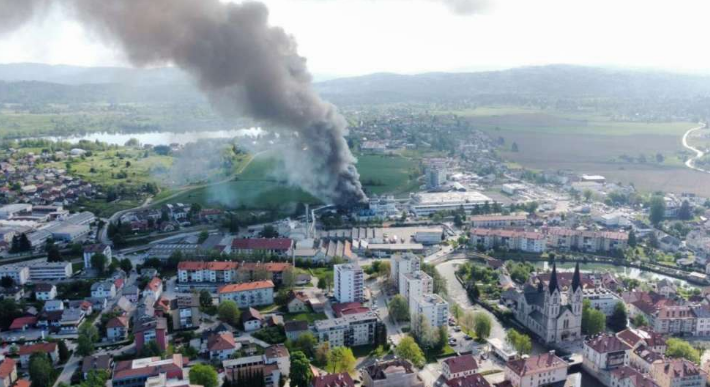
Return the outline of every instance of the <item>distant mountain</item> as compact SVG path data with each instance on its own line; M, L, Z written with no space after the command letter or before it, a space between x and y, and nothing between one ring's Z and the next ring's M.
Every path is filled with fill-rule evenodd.
M118 67L86 67L62 65L51 65L32 63L18 63L16 64L0 64L0 81L12 82L25 81L36 81L70 85L89 84L129 84L133 85L144 84L162 85L171 84L189 84L190 80L183 72L176 68L166 67L150 69L141 69Z
M534 66L507 70L467 73L429 73L414 75L405 75L382 73L357 77L336 79L316 84L318 91L328 98L358 102L394 102L456 100L500 95L523 96L543 96L549 98L597 98L601 97L626 98L684 98L710 95L710 76L681 74L662 72L623 70L565 65Z

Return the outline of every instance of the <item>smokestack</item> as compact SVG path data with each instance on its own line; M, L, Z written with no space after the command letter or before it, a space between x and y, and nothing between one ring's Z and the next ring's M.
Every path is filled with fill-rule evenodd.
M286 135L293 142L287 151L281 152L289 181L329 204L348 205L365 201L366 197L361 186L353 157L344 138L347 134L346 122L334 106L320 99L313 89L305 58L299 56L295 40L282 29L269 25L267 7L259 2L223 3L218 0L124 0L116 1L70 0L0 0L0 27L9 30L16 28L52 3L69 7L77 18L109 42L121 48L132 64L140 67L173 64L190 74L217 110L227 117L245 114L268 124L270 128Z

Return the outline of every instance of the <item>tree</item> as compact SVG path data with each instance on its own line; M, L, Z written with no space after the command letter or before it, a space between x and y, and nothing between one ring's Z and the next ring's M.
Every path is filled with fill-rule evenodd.
M302 334L292 343L292 347L296 350L302 352L310 357L315 355L315 350L318 343L317 340L312 333L309 332Z
M209 291L204 289L202 290L201 290L199 294L199 298L200 306L203 308L207 308L213 306L213 300L211 295Z
M2 286L4 288L10 288L14 286L15 282L13 278L8 276L2 276L4 277L0 278L0 286Z
M438 339L435 348L440 351L445 348L448 342L448 330L446 325L443 325L439 327L437 338Z
M98 331L96 327L90 324L83 324L79 329L78 342L76 351L78 355L85 356L90 356L94 351L94 343L98 340L99 336Z
M377 261L380 262L378 269L377 274L380 277L388 278L390 276L391 270L391 266L390 262L386 261Z
M63 259L60 251L58 247L53 245L49 250L48 252L47 261L50 262L61 262Z
M512 152L519 152L519 147L517 143L518 142L513 142L511 148Z
M395 354L401 358L408 360L418 367L422 367L425 363L425 359L424 355L422 351L415 341L411 336L405 336L400 342L397 346L395 350Z
M51 380L54 369L52 364L47 355L48 354L36 352L30 356L29 367L29 375L32 382L32 387L51 387Z
M589 300L584 300L583 304L582 323L582 332L587 335L595 335L604 331L606 323L606 316L602 312L591 307Z
M207 240L209 237L209 232L206 230L204 230L199 234L198 241L200 244Z
M218 375L216 371L212 366L204 364L199 364L192 366L189 372L189 378L190 384L194 384L201 385L205 387L219 387L219 382Z
M143 346L138 356L142 358L151 357L163 357L163 353L155 340L151 340Z
M628 238L628 246L632 247L636 247L637 246L637 242L635 233L632 228L632 230L629 231Z
M410 314L408 302L406 300L401 294L396 294L389 303L388 308L389 314L397 321L405 321L409 320L409 314Z
M660 242L659 241L658 236L655 231L653 231L650 233L648 245L652 248L657 248L660 246Z
M283 271L282 278L282 287L285 289L292 289L296 284L298 275L293 267L288 267Z
M69 359L70 355L69 351L66 344L64 340L60 340L57 342L58 348L58 354L60 363L64 363Z
M685 199L682 203L678 213L678 218L681 220L689 220L693 218L692 210L688 201Z
M318 278L317 287L320 289L324 290L327 288L327 284L326 279L325 277L320 277Z
M645 317L641 314L637 314L632 320L633 323L635 327L644 327L648 325L648 323Z
M530 337L526 335L521 333L514 329L510 329L507 333L506 340L518 353L520 355L530 354L532 347L532 343Z
M10 298L6 298L1 300L0 301L0 328L3 330L7 330L11 325L13 320L23 315L23 310L14 299Z
M615 306L614 311L607 322L607 326L615 332L619 332L627 328L627 323L628 317L627 313L626 308L623 302L618 302Z
M691 346L688 342L678 338L669 338L666 343L667 345L666 356L673 358L684 358L699 365L700 359L700 352L696 349Z
M589 202L591 199L593 195L593 193L591 190L587 189L583 191L583 195L584 197L586 202Z
M131 260L127 258L125 258L121 260L119 265L121 269L122 270L127 273L130 273L133 268L133 266Z
M236 303L230 300L225 301L221 302L218 308L218 316L222 321L227 323L233 326L237 326L240 320L240 312Z
M451 313L456 321L457 321L461 318L463 314L463 310L458 304L452 303L451 306Z
M317 364L323 366L327 364L328 359L328 355L330 351L330 346L328 341L322 343L317 347L315 351L315 355L314 359L315 359Z
M664 197L659 195L655 195L650 199L649 206L650 204L649 211L649 219L654 225L658 225L664 218L665 216L666 207Z
M339 373L346 372L352 375L355 371L356 360L351 349L346 347L336 347L329 352L327 361L326 370L331 373Z
M95 269L100 273L104 273L108 259L107 258L104 254L100 253L94 253L91 257L90 261L91 263L91 267Z
M108 372L104 370L91 370L88 374L86 380L79 385L81 387L105 387L106 383L110 378Z
M290 381L290 385L294 387L309 387L313 376L310 364L306 356L302 351L292 352L290 358L290 370L289 375Z
M492 325L492 321L489 315L482 313L476 313L474 323L474 330L477 337L480 342L486 339L490 336Z
M279 237L279 234L277 230L271 225L266 225L262 230L260 234L261 238L275 238Z

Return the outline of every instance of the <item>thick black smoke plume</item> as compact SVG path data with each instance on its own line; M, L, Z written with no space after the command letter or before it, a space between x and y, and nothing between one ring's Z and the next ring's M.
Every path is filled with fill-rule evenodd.
M78 19L108 41L119 46L134 66L173 64L191 74L216 107L224 114L244 113L275 126L283 133L293 135L295 146L285 154L287 171L291 181L326 202L337 204L352 204L365 200L353 157L346 142L346 122L333 105L323 101L313 90L305 58L298 55L296 41L280 28L268 25L268 9L262 3L252 2L238 4L222 3L218 0L54 0L0 0L0 30L16 28L45 6L54 3L69 7Z

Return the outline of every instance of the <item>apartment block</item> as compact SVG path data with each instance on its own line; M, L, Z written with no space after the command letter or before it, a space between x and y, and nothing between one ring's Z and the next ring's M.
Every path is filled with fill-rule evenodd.
M340 264L334 266L334 296L340 303L353 302L364 302L364 273L358 264Z
M314 328L316 336L320 342L329 342L330 348L339 347L349 347L374 344L376 339L378 324L380 324L378 317L372 311L368 312L344 316L339 318L324 320L319 320L314 323Z

